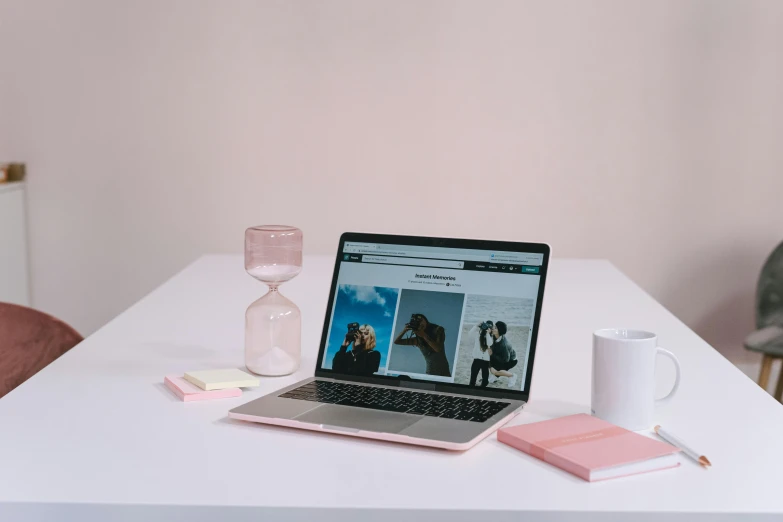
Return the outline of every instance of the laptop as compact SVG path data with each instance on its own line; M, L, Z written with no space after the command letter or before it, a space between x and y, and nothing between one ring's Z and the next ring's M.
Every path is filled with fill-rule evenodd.
M340 240L314 376L230 410L231 419L455 450L467 450L519 413L529 397L550 248L543 244L352 233L344 233Z

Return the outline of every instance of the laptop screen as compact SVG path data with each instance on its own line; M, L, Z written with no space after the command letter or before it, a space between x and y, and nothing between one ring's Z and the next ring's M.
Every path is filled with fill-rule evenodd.
M336 273L336 285L329 312L325 346L322 350L318 368L340 374L364 377L381 376L508 391L527 391L532 340L537 319L537 308L545 267L544 253L348 241L341 242Z

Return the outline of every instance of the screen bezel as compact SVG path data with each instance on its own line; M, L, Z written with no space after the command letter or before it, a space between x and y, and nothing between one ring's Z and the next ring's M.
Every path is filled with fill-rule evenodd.
M510 399L527 401L529 397L536 350L539 326L550 253L550 247L546 244L502 241L428 237L346 232L341 235L335 263L315 372L316 377L327 378L392 386L400 386L469 395ZM349 375L322 368L323 357L328 341L328 336L340 268L343 261L343 250L346 242L360 242L403 245L502 251L544 254L539 273L540 278L530 342L527 369L524 381L525 391L472 387L467 384L444 383L420 379L397 376L376 376L368 377Z

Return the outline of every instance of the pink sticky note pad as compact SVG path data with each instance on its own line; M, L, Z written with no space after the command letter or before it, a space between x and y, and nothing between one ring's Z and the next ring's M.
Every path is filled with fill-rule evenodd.
M242 395L242 390L239 388L229 388L217 390L205 391L187 381L182 377L174 375L169 375L164 378L165 385L183 401L188 402L192 401L216 399L223 398L238 397Z

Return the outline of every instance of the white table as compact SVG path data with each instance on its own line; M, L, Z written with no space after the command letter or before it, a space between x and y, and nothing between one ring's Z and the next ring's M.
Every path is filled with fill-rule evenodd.
M682 363L683 381L677 398L657 412L658 422L694 445L711 459L715 466L708 472L687 461L678 469L600 483L590 484L499 443L493 436L463 454L229 421L227 410L311 374L314 367L332 269L332 257L307 257L302 275L282 287L282 292L300 305L303 315L303 365L294 376L263 380L262 386L238 398L186 404L179 401L162 385L163 375L201 368L240 367L243 363L243 310L266 289L244 273L241 256L206 256L195 262L19 388L0 400L0 521L77 520L81 522L112 520L242 520L395 521L644 520L715 520L780 519L783 515L783 407L605 260L553 260L547 286L530 404L511 424L526 423L589 410L591 331L603 326L639 327L659 332L661 344L675 352ZM660 362L659 385L663 393L674 374L664 359Z

